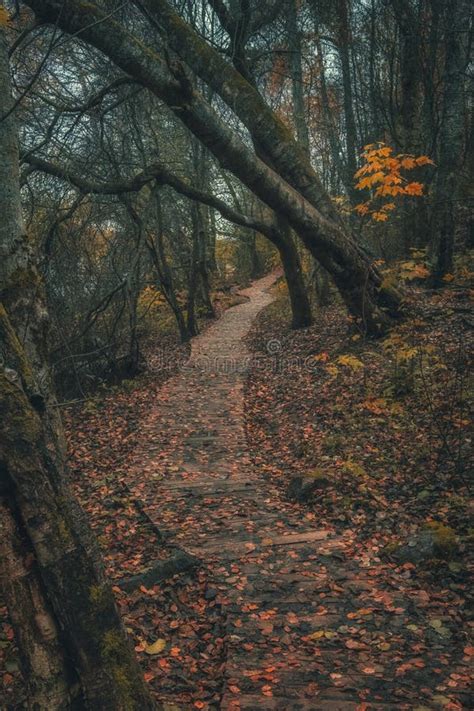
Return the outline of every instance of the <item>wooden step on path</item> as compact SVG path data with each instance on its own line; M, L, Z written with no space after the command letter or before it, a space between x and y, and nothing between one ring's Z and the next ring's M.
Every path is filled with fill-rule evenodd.
M248 301L225 312L221 319L193 341L191 359L185 368L163 386L142 428L149 446L137 447L128 484L150 517L172 542L199 557L212 574L217 599L226 615L227 653L220 708L225 711L274 709L284 711L355 711L360 703L359 690L367 687L367 678L344 679L343 670L345 651L336 638L318 658L303 640L313 633L343 624L345 612L330 591L336 580L330 562L348 543L333 531L304 520L304 510L284 500L280 491L253 469L245 439L244 414L245 369L249 356L243 340L259 311L272 301L267 291L276 277L269 275L244 292ZM371 683L383 685L385 681L382 674ZM381 704L380 710L398 707ZM224 360L228 372L221 372Z

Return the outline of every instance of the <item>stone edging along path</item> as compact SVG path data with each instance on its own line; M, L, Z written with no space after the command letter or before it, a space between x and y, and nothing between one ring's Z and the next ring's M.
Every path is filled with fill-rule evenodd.
M141 429L141 440L149 444L136 453L129 486L141 500L148 516L167 534L171 543L200 558L202 565L211 570L219 602L225 612L227 623L227 660L220 709L227 710L281 709L342 711L363 708L361 691L371 684L373 698L380 700L369 708L400 709L400 704L383 703L385 679L365 676L363 669L346 677L344 673L344 647L334 644L317 655L301 641L311 635L318 637L347 622L340 595L345 589L344 600L357 609L357 597L369 584L355 573L339 570L339 561L349 541L330 530L323 530L305 516L304 508L287 501L281 491L253 468L245 437L244 390L249 354L243 341L258 313L273 300L268 291L276 277L270 274L241 292L249 300L230 309L205 332L193 340L191 358L177 375L166 382Z

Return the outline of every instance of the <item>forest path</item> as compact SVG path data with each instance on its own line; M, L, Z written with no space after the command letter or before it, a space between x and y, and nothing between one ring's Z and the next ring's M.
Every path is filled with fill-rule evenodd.
M280 490L266 480L252 464L245 436L244 389L249 353L243 340L257 315L272 299L267 290L276 278L270 274L242 292L249 300L228 310L217 322L193 341L190 361L162 387L140 431L140 440L146 444L137 447L128 485L142 501L148 516L179 547L199 557L216 584L207 594L223 607L227 623L227 661L220 709L288 709L353 710L361 703L357 692L368 685L362 672L347 679L335 663L342 651L336 643L318 654L301 639L312 634L319 638L329 628L348 623L338 597L332 591L333 586L351 585L349 597L358 590L357 575L339 569L340 552L349 542L329 530L322 530L303 507L288 502ZM381 703L380 708L399 708Z

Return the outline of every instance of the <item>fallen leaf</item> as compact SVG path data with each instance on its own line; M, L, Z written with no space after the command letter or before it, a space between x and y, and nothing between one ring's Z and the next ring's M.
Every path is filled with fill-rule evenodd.
M144 649L145 653L149 655L154 655L159 654L165 649L167 644L166 640L162 639L157 639L154 643L149 645L147 644Z

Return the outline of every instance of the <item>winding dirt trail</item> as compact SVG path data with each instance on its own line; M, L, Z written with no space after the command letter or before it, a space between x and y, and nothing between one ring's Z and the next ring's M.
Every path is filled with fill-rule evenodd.
M249 301L228 310L214 325L193 341L191 358L176 376L165 383L143 426L140 439L148 444L137 448L129 485L142 501L148 515L175 545L199 557L212 574L217 602L222 605L227 621L227 660L220 709L345 710L364 708L357 692L368 685L363 673L346 678L340 661L345 652L336 645L316 654L301 641L306 635L325 635L324 630L344 624L345 613L340 604L342 588L345 600L355 599L368 585L351 572L339 570L339 560L348 541L329 530L321 530L301 506L289 503L253 466L245 438L244 389L249 354L243 341L259 311L273 300L267 291L276 277L268 275L243 292ZM401 708L382 703L370 708ZM372 680L384 684L383 679Z

